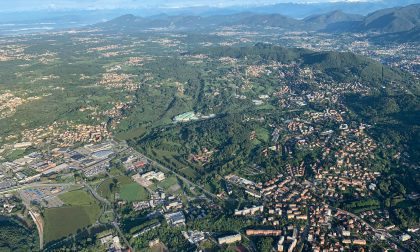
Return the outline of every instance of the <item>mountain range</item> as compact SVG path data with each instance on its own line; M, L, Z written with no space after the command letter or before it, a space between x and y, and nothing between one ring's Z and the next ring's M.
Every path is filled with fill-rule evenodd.
M408 31L413 29L420 24L420 4L416 4L403 7L390 8L386 9L379 10L367 15L363 19L359 20L348 20L343 22L338 25L336 23L326 29L330 31L349 32L380 32L391 33Z
M321 14L313 15L307 17L303 19L297 19L279 14L266 14L246 12L228 15L202 16L179 15L175 16L161 15L149 17L140 17L132 15L125 15L109 21L94 26L107 30L130 31L139 31L153 29L173 30L184 31L207 31L227 26L244 26L253 29L259 29L263 27L275 27L290 31L318 31L334 33L342 33L346 32L357 33L375 33L375 36L387 34L387 37L410 41L414 41L418 37L417 33L420 22L420 4L415 4L407 6L391 8L379 10L364 16L356 14L350 14L338 10ZM400 33L405 35L402 37L397 35Z

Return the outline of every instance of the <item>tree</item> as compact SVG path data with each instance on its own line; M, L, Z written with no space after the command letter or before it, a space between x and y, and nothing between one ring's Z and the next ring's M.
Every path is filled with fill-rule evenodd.
M261 250L260 251L264 252L268 252L272 251L273 245L273 238L269 237L267 238L263 238L260 243L259 246Z

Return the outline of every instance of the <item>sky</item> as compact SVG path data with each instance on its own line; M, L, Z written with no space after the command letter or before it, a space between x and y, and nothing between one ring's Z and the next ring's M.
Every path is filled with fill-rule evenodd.
M15 11L44 10L48 9L52 10L75 9L88 9L92 10L97 9L116 9L120 8L124 9L141 8L154 8L158 7L163 8L177 8L203 6L221 7L245 5L261 5L278 3L283 2L293 2L297 3L308 2L333 2L338 0L10 0L0 0L1 11L6 12ZM351 2L358 1L376 1L374 0L339 0L341 1L347 1Z

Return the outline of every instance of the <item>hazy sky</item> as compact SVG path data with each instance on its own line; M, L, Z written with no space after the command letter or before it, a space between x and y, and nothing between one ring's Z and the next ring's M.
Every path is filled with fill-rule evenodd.
M128 8L141 8L154 7L175 8L197 6L210 6L221 7L237 5L255 5L270 4L284 2L293 2L297 3L302 2L324 2L339 1L337 0L0 0L0 7L1 11L17 11L43 9L105 9ZM340 0L343 1L376 1L374 0Z

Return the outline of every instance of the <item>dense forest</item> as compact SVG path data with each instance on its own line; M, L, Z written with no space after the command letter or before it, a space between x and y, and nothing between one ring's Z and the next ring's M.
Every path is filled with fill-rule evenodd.
M39 249L38 237L36 229L27 227L17 219L14 219L0 216L0 251L9 252L20 251L24 252L29 251L38 251Z

